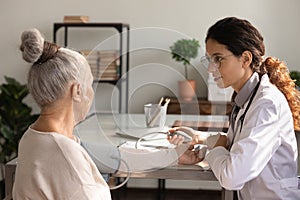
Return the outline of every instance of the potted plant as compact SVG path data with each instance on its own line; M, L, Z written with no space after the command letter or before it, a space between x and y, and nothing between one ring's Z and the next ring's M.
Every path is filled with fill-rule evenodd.
M27 105L23 103L23 99L28 95L28 90L26 85L21 84L13 78L5 77L6 83L0 84L0 160L2 177L4 177L3 170L3 165L12 159L17 156L18 146L19 141L22 136L30 124L34 122L37 119L38 115L31 114L32 109Z
M185 80L183 81L179 81L179 96L184 100L191 100L195 96L196 82L195 80L190 80L188 77L188 67L192 64L190 63L191 59L196 58L198 54L198 50L200 46L198 40L194 39L178 39L170 48L173 60L174 59L178 62L182 62L184 66L184 72Z
M299 91L300 89L300 71L291 71L290 74L291 79L295 80L296 87Z

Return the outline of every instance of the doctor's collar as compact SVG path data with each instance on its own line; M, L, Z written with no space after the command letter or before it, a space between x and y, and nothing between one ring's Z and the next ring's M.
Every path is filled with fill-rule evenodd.
M256 86L259 81L259 74L256 72L254 72L250 78L244 85L236 96L234 100L234 102L238 107L243 108L245 104L250 97L252 93L253 93Z

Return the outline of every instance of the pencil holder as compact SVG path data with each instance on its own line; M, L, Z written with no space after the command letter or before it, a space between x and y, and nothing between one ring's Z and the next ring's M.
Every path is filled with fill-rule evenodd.
M146 125L148 128L157 127L163 127L165 124L166 120L167 108L166 106L162 106L159 104L148 104L144 105L144 111L145 115Z

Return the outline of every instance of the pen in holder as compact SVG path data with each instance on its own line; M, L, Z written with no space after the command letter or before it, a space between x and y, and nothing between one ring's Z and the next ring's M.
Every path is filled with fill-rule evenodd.
M168 104L170 101L170 99L166 99L164 105L162 105L163 99L161 99L159 103L160 104L146 104L144 107L145 115L146 119L146 123L147 127L162 127L165 125L166 119L167 108Z

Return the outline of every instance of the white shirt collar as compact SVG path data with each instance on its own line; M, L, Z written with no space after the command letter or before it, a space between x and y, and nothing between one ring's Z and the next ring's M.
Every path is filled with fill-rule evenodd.
M253 93L256 86L259 82L259 76L257 72L254 72L247 82L244 85L236 96L234 100L235 103L238 107L243 108L246 102L247 102L251 95Z

